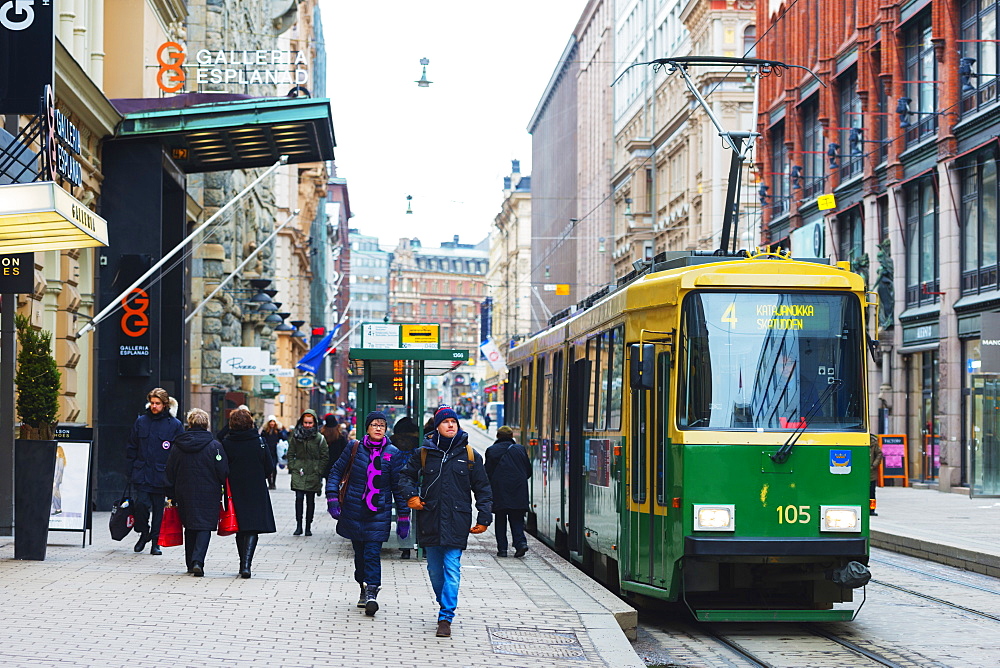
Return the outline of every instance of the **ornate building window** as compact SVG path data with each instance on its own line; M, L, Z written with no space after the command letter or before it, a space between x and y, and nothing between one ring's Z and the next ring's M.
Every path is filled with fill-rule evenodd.
M905 188L906 214L906 304L909 307L939 302L939 278L937 214L937 196L935 179L930 175L915 180Z
M864 251L864 231L863 218L861 212L861 206L854 206L837 217L839 247L838 252L838 261L850 261L852 270L864 276L868 286L868 259Z
M863 167L863 157L865 153L865 145L863 141L863 120L861 102L857 89L857 69L853 67L848 71L838 78L837 83L839 102L839 112L840 176L842 180L846 180L862 173ZM852 129L862 130L862 134L852 134Z
M803 132L802 145L802 156L804 176L803 191L806 199L812 199L823 193L825 188L826 152L824 141L823 128L819 122L818 111L818 96L815 95L801 105L801 115Z
M963 62L961 71L970 72L961 76L961 113L973 112L996 102L1000 91L1000 81L997 77L1000 72L1000 49L998 49L998 33L997 26L998 4L997 0L962 0L961 5L961 40L960 45ZM978 76L970 76L971 72Z
M770 154L771 158L770 171L770 179L765 179L765 183L770 181L772 199L770 204L771 208L770 217L774 219L787 213L789 208L789 178L788 153L785 141L785 126L783 120L772 127L770 131Z
M998 215L1000 200L998 196L997 157L995 151L991 149L980 153L959 165L961 189L960 223L962 230L961 242L962 250L962 292L967 294L996 289L998 285Z
M937 129L937 116L932 113L937 111L937 71L932 36L931 13L927 11L908 23L903 32L906 77L905 90L910 112L919 112L907 118L911 125L906 129L906 141L908 146L935 134Z

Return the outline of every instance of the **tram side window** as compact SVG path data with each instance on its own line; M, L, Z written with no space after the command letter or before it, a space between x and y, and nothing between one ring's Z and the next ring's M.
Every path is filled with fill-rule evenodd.
M521 381L521 387L522 403L525 414L523 417L523 423L529 431L532 427L532 399L533 395L532 378L531 372L534 364L534 359L529 359L525 367L528 373L522 376Z
M508 379L509 393L509 397L505 397L505 411L510 411L505 416L505 423L513 425L520 426L520 414L521 384L522 368L519 366L513 366L510 371L510 378Z
M595 426L596 430L604 430L607 426L607 422L610 376L610 348L609 344L610 332L604 332L599 337L599 358L596 376L596 405Z
M609 382L609 413L607 429L612 430L621 429L623 376L624 372L624 336L623 327L621 325L610 331L611 338L610 349L612 358Z
M597 378L599 378L600 338L598 335L588 340L587 347L587 359L591 362L590 367L592 370L592 376L588 378L589 396L587 408L585 429L595 429L595 416L597 412L598 398L599 392Z

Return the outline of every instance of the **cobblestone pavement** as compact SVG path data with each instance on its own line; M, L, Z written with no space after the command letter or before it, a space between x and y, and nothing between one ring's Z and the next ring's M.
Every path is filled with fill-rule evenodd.
M185 666L280 665L287 668L334 665L539 667L544 666L643 666L601 598L610 595L535 541L525 559L497 558L492 532L473 537L463 562L459 607L451 640L435 638L436 607L423 560L400 560L398 550L383 550L384 590L379 594L380 612L371 619L355 606L359 589L353 581L353 553L347 541L335 535L335 523L325 513L314 523L314 537L293 537L294 497L283 474L272 497L279 533L261 536L251 580L239 579L234 538L213 536L202 579L186 575L182 547L164 548L162 556L133 553L135 533L121 543L112 541L107 531L108 513L95 513L93 544L81 549L79 534L52 532L45 562L13 561L13 540L0 537L0 625L4 629L3 666Z

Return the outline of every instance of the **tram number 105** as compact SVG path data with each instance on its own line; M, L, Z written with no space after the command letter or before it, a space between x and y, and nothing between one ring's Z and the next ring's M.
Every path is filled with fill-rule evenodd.
M798 506L790 505L777 507L778 524L790 524L799 523L806 524L811 521L811 511L809 506L803 505Z

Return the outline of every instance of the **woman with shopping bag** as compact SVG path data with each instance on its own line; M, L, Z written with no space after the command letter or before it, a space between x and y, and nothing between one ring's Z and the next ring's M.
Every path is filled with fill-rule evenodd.
M240 563L239 573L241 578L250 578L252 561L257 546L259 533L274 533L276 529L268 489L268 479L274 472L274 466L266 445L255 428L251 414L244 410L234 410L229 417L229 432L222 444L229 462L229 486L231 507L235 514L237 529L235 537Z
M224 449L208 430L209 416L205 411L195 408L188 412L186 420L187 430L175 438L167 463L166 478L173 491L172 498L177 504L181 521L185 529L184 537L187 571L198 577L204 576L204 564L212 532L218 528L222 487L228 474L228 460Z

